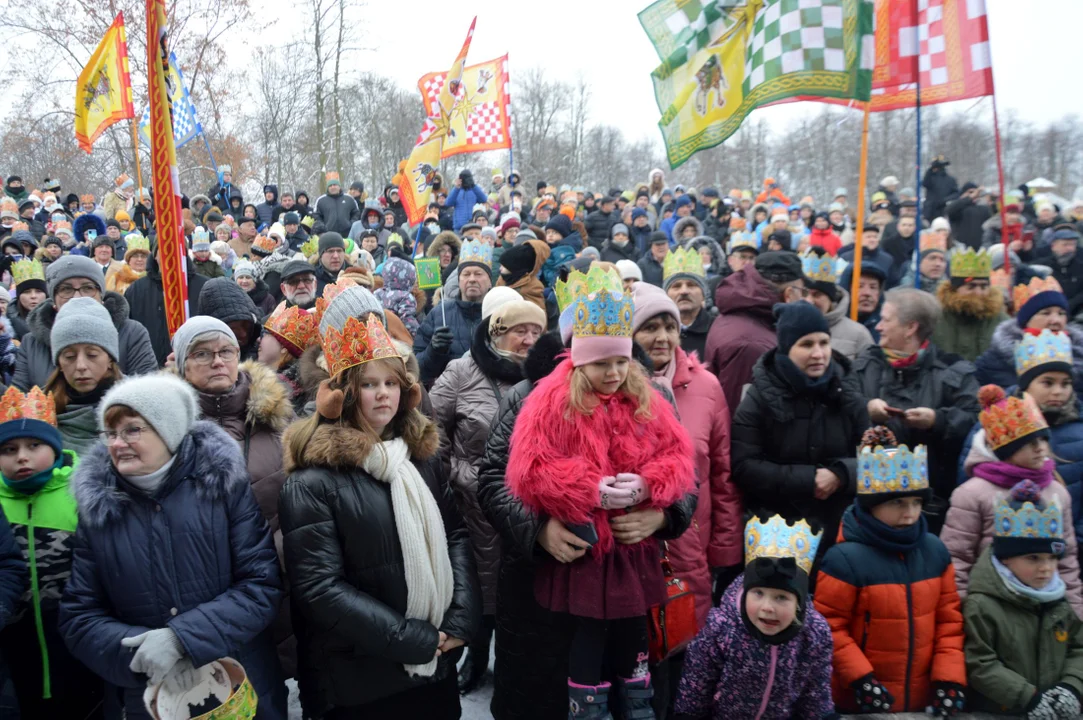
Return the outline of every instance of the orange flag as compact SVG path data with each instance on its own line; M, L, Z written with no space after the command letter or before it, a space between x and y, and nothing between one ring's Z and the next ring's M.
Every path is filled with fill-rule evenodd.
M77 82L75 104L75 134L80 147L89 154L94 143L107 128L120 121L134 118L125 25L122 11L116 17L80 74Z

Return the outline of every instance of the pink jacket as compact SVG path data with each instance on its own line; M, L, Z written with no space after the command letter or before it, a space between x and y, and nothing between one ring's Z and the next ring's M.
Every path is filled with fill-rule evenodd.
M972 477L954 490L951 497L950 505L940 537L948 549L954 563L957 589L961 600L966 596L970 571L983 550L992 543L995 499L1009 491L981 477ZM1066 550L1058 565L1058 571L1067 586L1066 598L1078 617L1083 617L1083 583L1081 583L1075 531L1071 521L1071 497L1058 477L1042 489L1042 501L1058 503L1065 520L1062 524ZM984 430L979 429L974 435L972 447L964 465L966 473L971 476L975 464L999 461L986 446Z
M730 413L718 379L695 357L678 347L673 361L676 365L672 381L673 392L681 422L690 435L695 451L695 462L699 489L698 500L692 526L678 540L668 542L668 552L675 573L687 582L695 595L698 626L703 627L712 604L710 568L740 565L743 561L743 523L740 493L730 479Z

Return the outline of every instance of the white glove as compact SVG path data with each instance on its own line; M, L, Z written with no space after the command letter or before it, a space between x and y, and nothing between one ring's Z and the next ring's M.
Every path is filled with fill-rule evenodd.
M123 647L137 648L129 667L132 672L146 674L151 685L161 683L167 674L184 655L180 641L172 629L166 628L147 631L149 632L120 640Z
M172 693L182 693L192 689L198 683L200 674L188 657L182 657L165 676L161 687Z

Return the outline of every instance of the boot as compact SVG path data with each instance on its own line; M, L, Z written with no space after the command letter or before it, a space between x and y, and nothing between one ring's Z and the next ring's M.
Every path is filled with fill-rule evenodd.
M595 686L579 685L568 679L569 707L568 720L614 720L608 709L608 696L611 686L608 682Z
M651 703L654 694L649 673L645 677L630 679L619 678L617 682L617 706L621 712L620 717L624 720L655 720L656 716Z
M482 685L488 669L490 654L490 644L493 631L483 625L475 639L468 647L465 659L458 675L458 688L461 695L466 695L472 692Z

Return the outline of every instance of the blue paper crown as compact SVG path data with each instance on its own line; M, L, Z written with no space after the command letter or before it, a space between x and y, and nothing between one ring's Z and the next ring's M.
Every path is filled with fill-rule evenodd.
M1021 375L1038 366L1056 363L1062 363L1072 368L1073 362L1071 339L1066 333L1056 333L1044 328L1039 335L1034 335L1028 332L1024 332L1022 340L1017 343L1014 354L1016 374Z
M857 494L906 493L924 490L929 487L927 453L925 446L917 445L912 452L905 444L896 448L885 448L880 446L860 448L859 459Z
M1049 502L1043 510L1039 510L1032 502L1027 501L1017 508L1012 507L1010 493L1004 493L996 499L994 514L994 536L1005 538L1059 539L1063 537L1061 509L1056 502Z
M764 524L755 516L745 526L745 560L747 566L760 557L774 559L793 558L798 566L808 574L811 570L814 559L822 537L822 533L814 533L807 521L801 520L794 524L788 524L781 516L775 515Z
M462 244L458 260L459 265L472 262L481 264L491 268L493 255L493 247L485 241L481 240L467 239Z
M837 274L835 270L835 259L826 254L819 256L815 252L810 252L802 257L803 271L804 275L808 280L816 282L832 283L833 284L837 283Z
M731 235L731 238L728 244L728 252L731 253L740 248L748 248L759 251L759 244L754 234L750 232L738 232Z

